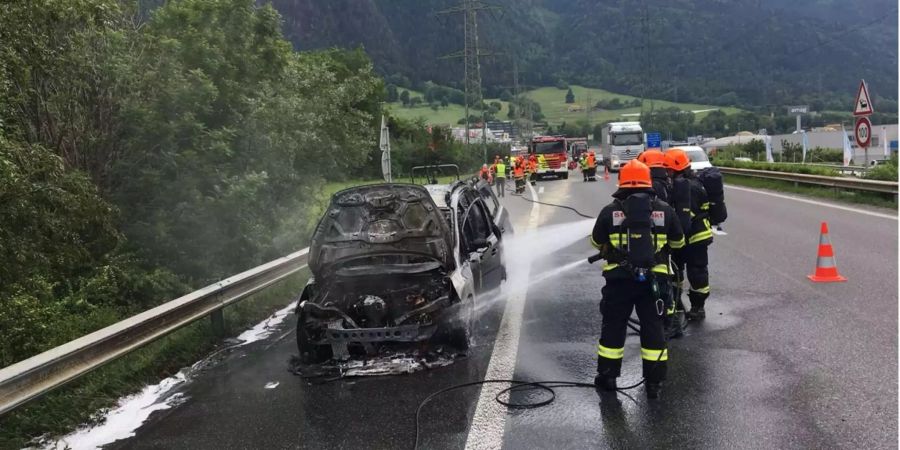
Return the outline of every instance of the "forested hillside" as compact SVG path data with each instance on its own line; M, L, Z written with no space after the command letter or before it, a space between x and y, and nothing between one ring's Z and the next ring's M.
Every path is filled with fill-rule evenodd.
M563 82L598 87L621 93L695 103L762 107L806 102L821 110L847 108L859 79L866 78L876 98L897 99L897 3L889 0L874 0L862 3L820 0L730 2L719 0L647 0L640 2L624 0L499 0L502 11L480 13L479 26L482 46L501 55L485 60L484 77L489 97L497 97L499 87L512 85L513 60L517 63L522 81L532 86L547 86ZM462 77L461 63L437 59L462 47L461 15L440 16L435 13L458 3L454 0L273 0L273 4L285 18L285 34L299 49L362 45L384 75L400 74L415 82L429 80L457 86Z
M66 1L38 0L0 4L0 133L0 348L0 367L79 336L180 293L300 248L317 218L308 212L327 177L346 176L366 165L375 140L384 86L361 51L295 52L282 36L278 14L271 7L256 8L252 0L184 0L157 8L145 23L137 21L137 10L115 0Z

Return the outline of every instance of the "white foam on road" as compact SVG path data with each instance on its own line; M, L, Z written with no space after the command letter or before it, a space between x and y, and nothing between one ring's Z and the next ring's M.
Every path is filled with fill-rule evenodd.
M181 394L170 395L163 401L159 401L175 388L185 382L187 378L183 370L174 376L167 378L155 385L147 386L139 393L120 399L116 407L106 413L102 424L96 426L82 428L45 447L47 449L64 450L62 449L80 450L97 449L112 442L134 436L136 431L153 412L168 409L177 404L182 398Z
M855 213L894 220L898 220L898 216L894 215L845 206L832 203L814 200L755 189L730 185L725 185L729 189L743 191L785 199L792 200L804 203L847 211Z
M139 393L121 398L115 407L104 414L99 425L83 427L43 447L47 449L95 450L116 441L134 436L136 431L149 417L153 412L171 408L186 400L182 393L172 394L173 390L189 380L194 369L203 365L212 356L209 356L171 377L164 379L158 383L144 387ZM264 339L272 334L277 326L282 323L298 303L293 301L290 305L276 312L258 324L242 333L236 338L242 341L228 348L234 348ZM278 382L266 384L265 389L272 389L278 386Z
M508 299L493 348L485 379L511 379L514 374L527 289L523 289L512 293ZM482 386L475 412L468 434L465 449L496 449L502 446L507 409L495 401L495 396L504 386L500 384L487 384ZM528 233L537 228L540 215L540 205L532 202L532 209L524 232ZM526 259L523 269L510 274L509 283L515 285L518 278L527 280L530 269L530 257ZM538 200L537 193L529 183L529 189L534 200Z
M268 318L240 334L236 339L242 341L239 345L244 345L264 339L271 335L274 331L276 327L282 323L295 308L298 302L294 301L284 308L274 313Z

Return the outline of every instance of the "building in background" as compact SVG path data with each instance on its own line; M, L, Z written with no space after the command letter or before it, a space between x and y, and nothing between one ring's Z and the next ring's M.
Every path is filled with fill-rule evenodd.
M868 152L868 161L883 160L898 153L898 123L889 125L873 125L873 133ZM806 132L808 141L808 149L822 148L838 150L843 150L842 132L840 123L816 128ZM764 142L765 136L748 132L741 132L733 136L725 137L706 142L700 145L707 153L714 152L733 144L744 144L756 139ZM798 133L771 135L773 154L779 155L783 152L783 144L802 145L803 133ZM852 164L857 165L863 165L867 156L865 150L856 146L853 125L849 124L844 126L845 132L849 137L853 154ZM886 135L888 155L885 154L882 138Z

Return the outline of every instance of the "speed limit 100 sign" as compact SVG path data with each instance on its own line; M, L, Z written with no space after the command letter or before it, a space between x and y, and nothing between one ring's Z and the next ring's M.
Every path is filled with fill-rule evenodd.
M866 117L859 117L856 122L855 129L855 136L856 142L858 147L865 148L869 146L871 139L871 124L870 120Z

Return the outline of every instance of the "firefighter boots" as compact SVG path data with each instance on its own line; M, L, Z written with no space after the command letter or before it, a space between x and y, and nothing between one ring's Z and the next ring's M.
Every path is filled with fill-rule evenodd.
M616 382L616 378L606 376L598 374L595 378L594 383L596 388L608 392L615 391L617 388Z
M646 392L648 399L658 399L661 393L662 389L662 383L656 382L646 382Z
M704 307L692 307L690 311L686 313L690 320L703 320L706 316Z

